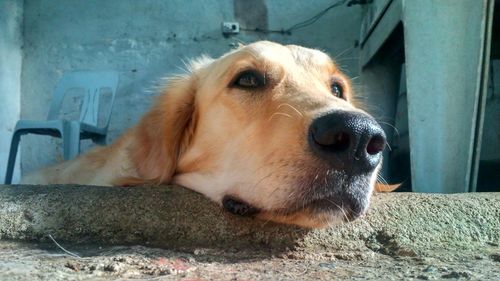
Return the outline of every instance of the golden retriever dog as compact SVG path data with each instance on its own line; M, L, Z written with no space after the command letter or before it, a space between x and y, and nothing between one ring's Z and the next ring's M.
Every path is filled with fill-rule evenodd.
M375 185L386 141L383 130L371 116L353 105L353 92L349 80L339 69L331 58L323 52L294 45L282 45L265 40L240 47L216 59L205 57L192 61L186 74L172 77L150 111L146 113L137 125L129 130L114 143L106 147L99 147L70 161L40 171L25 178L24 183L47 184L122 185L159 184L178 184L203 194L235 214L306 227L320 227L332 223L352 220L363 214L367 208Z

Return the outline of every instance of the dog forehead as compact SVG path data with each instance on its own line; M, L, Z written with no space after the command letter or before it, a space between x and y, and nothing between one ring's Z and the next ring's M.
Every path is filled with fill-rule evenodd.
M246 46L246 51L250 51L255 58L267 61L275 62L289 66L289 64L306 68L315 68L319 70L326 70L329 72L333 72L337 70L336 66L330 57L324 52L314 49L293 45L282 45L277 43L266 41L260 41Z
M325 53L321 51L317 50L294 45L288 45L287 48L289 48L290 52L296 63L302 65L310 67L319 67L326 68L332 71L336 69L336 67L331 58Z

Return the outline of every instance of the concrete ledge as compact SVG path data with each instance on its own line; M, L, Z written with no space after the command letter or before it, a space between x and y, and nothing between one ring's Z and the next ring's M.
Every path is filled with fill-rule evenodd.
M396 193L375 195L370 211L365 218L348 224L317 230L307 230L239 217L227 213L201 195L178 186L120 188L108 187L69 186L0 186L0 239L32 240L41 241L47 240L49 233L59 241L78 243L136 244L179 249L212 248L216 247L248 249L271 248L276 251L294 249L304 253L347 252L351 253L369 250L393 256L419 256L451 249L466 251L498 246L500 239L500 193L486 193L443 195Z
M280 226L251 219L245 219L227 213L214 203L199 194L178 186L118 188L114 187L76 186L0 186L0 238L30 240L47 240L49 233L58 240L77 243L137 244L168 248L183 248L228 246L246 247L254 243L263 243L276 247L291 245L304 231L294 227Z

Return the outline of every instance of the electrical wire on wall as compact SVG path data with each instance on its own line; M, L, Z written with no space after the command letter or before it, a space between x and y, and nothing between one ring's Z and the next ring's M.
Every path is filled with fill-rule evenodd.
M292 31L298 30L306 27L314 23L322 17L329 11L334 8L338 7L345 4L348 0L340 0L326 8L312 17L304 21L297 23L286 29L277 30L267 29L256 28L240 27L240 30L245 31L261 33L269 34L270 33L276 33L286 35L291 35Z

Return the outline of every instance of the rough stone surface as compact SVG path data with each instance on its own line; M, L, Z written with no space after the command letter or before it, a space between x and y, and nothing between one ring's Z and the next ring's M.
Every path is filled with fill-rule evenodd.
M0 186L0 276L8 276L12 279L90 279L137 278L184 279L259 279L264 280L333 279L469 279L498 280L500 276L500 193L487 193L444 195L414 194L378 194L374 196L372 207L364 218L347 224L316 230L307 230L244 218L225 213L215 204L198 194L177 186L125 188L73 186ZM49 235L69 251L78 254L79 258L68 255L50 240Z

